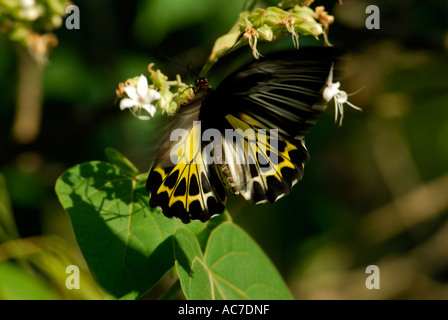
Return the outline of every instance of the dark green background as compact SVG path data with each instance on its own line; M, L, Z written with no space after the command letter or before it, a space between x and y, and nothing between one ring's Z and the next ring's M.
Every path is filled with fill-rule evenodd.
M347 107L343 127L335 126L333 105L306 138L312 160L306 165L304 179L295 186L292 194L272 204L254 206L232 195L228 202L228 209L235 221L253 237L272 259L297 299L341 299L350 298L373 299L448 299L448 291L448 93L448 4L444 1L347 1L341 7L334 1L317 1L312 5L324 5L337 21L330 28L330 40L335 46L347 48L351 54L341 87L349 93L365 86L364 90L350 97L350 101L364 110L361 114ZM109 146L120 150L143 172L149 168L154 148L154 138L160 127L161 114L149 122L139 121L127 112L120 112L115 102L115 89L118 83L145 72L148 63L152 62L172 79L178 72L185 81L194 82L195 75L164 58L162 54L185 65L189 63L200 69L217 38L229 30L243 6L243 0L179 0L136 1L74 0L81 10L81 30L68 30L64 27L56 31L60 44L50 53L50 63L43 72L43 110L40 135L29 144L18 144L11 135L16 95L18 61L15 47L0 34L0 171L6 178L18 229L22 238L46 235L62 237L76 253L77 249L68 218L58 203L54 190L55 180L69 167L85 161L105 160L104 149ZM368 4L377 4L381 13L380 30L367 30L364 24L367 17L365 9ZM365 268L373 263L381 269L381 290L367 290Z

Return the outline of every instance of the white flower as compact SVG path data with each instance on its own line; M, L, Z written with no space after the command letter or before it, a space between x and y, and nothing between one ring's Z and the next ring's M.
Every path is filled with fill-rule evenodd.
M20 6L23 8L30 8L35 6L35 0L20 0Z
M36 6L35 0L21 0L20 2L20 6L21 10L19 12L19 17L26 20L33 21L35 20L41 15L42 11L38 6Z
M140 75L139 79L136 87L132 85L125 86L123 89L126 94L127 94L128 98L123 98L120 102L120 109L123 110L128 108L135 116L141 120L147 120L153 118L156 112L156 109L152 102L160 99L160 94L156 90L148 88L148 80L144 75ZM142 110L146 111L149 115L141 115Z
M333 64L332 64L327 82L327 86L324 90L323 95L324 100L328 102L332 99L334 99L335 109L335 122L337 122L339 116L339 125L342 125L342 122L344 114L344 104L348 104L351 107L359 111L362 111L362 109L354 105L347 100L348 96L346 92L339 89L340 85L340 82L333 83Z

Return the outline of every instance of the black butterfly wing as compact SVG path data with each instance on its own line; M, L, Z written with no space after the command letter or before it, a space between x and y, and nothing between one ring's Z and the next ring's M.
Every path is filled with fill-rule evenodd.
M302 178L304 164L308 159L308 152L304 145L303 138L296 138L291 141L279 136L278 132L258 129L231 115L227 115L226 118L229 124L238 132L243 133L235 139L225 137L223 146L224 162L221 167L229 183L235 194L240 194L247 200L255 203L274 202L282 196L290 192L294 184Z
M303 167L309 156L304 144L304 134L312 127L323 108L322 91L334 60L333 51L328 48L318 48L313 50L305 49L271 55L244 67L226 78L218 87L216 91L200 89L193 100L186 105L167 128L167 132L163 137L147 181L147 188L150 193L150 207L160 207L166 216L179 218L186 224L191 218L205 221L215 214L223 213L226 197L225 185L230 185L234 192L255 203L276 201L279 197L290 192L293 185L302 178ZM218 153L222 162L214 163L206 162L203 157L204 143L200 138L206 129L216 129L222 138L217 147L221 147L222 153ZM227 129L242 134L243 153L233 140L226 139ZM176 140L171 139L170 134L177 129L183 129L185 133Z
M322 92L329 75L331 67L340 54L336 49L328 47L312 47L272 54L254 61L225 78L218 86L213 94L205 98L200 115L200 119L215 118L220 114L230 114L246 122L255 127L267 129L279 129L279 134L287 138L304 135L315 123L325 105L322 96Z
M243 135L244 153L235 142L224 139L223 151L227 160L221 167L234 192L253 202L273 202L291 191L293 185L302 178L304 165L310 156L304 144L304 136L313 126L324 107L322 92L337 54L333 48L302 48L298 50L269 55L242 68L224 79L213 94L204 98L200 113L200 120L220 129L223 134L227 128L239 129L243 132L252 128L256 133L256 139ZM257 136L261 129L267 131L266 143ZM272 129L277 130L275 140L271 135ZM240 159L238 164L235 159ZM276 140L276 144L270 143ZM241 161L242 156L245 161Z
M192 219L206 221L213 215L223 213L226 197L226 192L220 177L220 171L215 163L206 163L202 155L203 146L201 140L202 133L201 124L197 121L203 98L207 92L202 91L195 99L185 106L182 110L171 122L166 129L166 133L162 135L161 142L149 174L146 187L150 194L150 206L154 208L158 206L166 217L178 217L182 222L187 223Z

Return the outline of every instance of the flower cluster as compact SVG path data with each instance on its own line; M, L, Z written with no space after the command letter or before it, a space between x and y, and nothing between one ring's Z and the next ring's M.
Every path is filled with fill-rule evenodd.
M0 0L0 32L6 34L10 40L25 46L29 48L31 53L37 61L45 63L49 48L57 45L57 39L55 35L49 32L60 27L63 22L63 18L66 14L65 9L71 3L66 0Z
M326 13L323 7L316 7L315 11L308 7L312 0L302 1L300 6L296 1L283 2L276 6L267 7L266 9L258 8L251 11L245 11L241 13L237 22L227 34L217 39L211 54L203 70L204 72L231 49L235 49L248 44L251 48L254 56L257 60L261 55L257 48L258 41L272 41L289 34L295 47L299 48L299 35L307 35L318 37L328 31L328 26L333 22L334 18Z
M116 92L117 96L120 100L120 110L129 109L135 116L141 120L146 120L151 119L155 115L157 107L169 115L173 115L178 109L181 104L189 100L193 96L193 92L190 86L183 82L178 74L175 81L169 81L167 76L162 73L159 69L155 71L151 68L155 65L152 63L147 67L150 74L149 78L150 84L147 77L143 75L129 79L123 83L120 83Z

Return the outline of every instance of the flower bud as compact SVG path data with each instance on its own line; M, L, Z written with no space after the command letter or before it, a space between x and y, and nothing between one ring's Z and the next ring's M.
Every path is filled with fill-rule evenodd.
M159 99L157 104L160 108L161 109L166 112L171 113L174 106L174 109L177 109L177 105L175 106L171 105L171 104L173 97L174 94L168 89L163 89L159 91L160 95L160 99Z
M266 10L264 9L258 8L248 15L248 19L251 23L254 28L258 28L262 26L264 23L264 22L266 15Z
M273 37L274 34L272 30L267 24L263 24L262 26L257 29L260 39L270 41L272 41Z
M159 69L154 72L152 72L150 76L150 79L155 89L162 90L166 87L166 82L168 79L167 75L166 77Z

